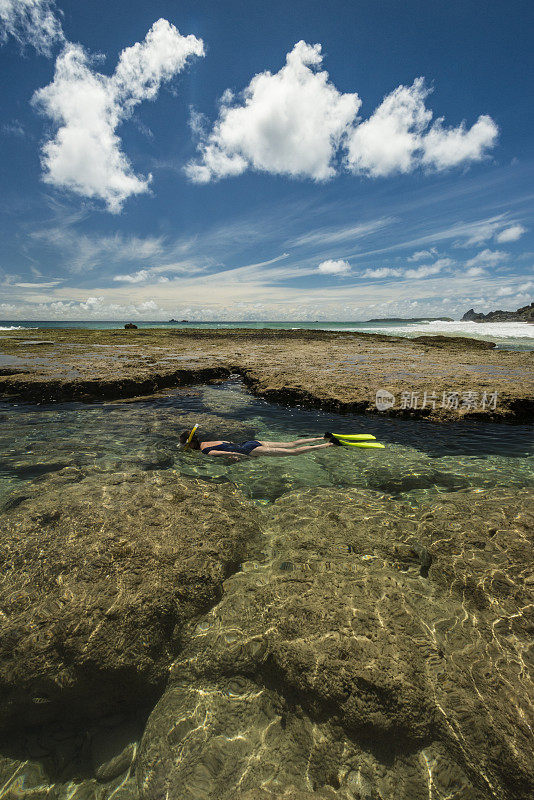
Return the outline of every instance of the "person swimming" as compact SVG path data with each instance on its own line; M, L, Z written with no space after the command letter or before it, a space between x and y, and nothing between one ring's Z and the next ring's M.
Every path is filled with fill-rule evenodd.
M223 440L201 441L196 433L191 436L192 430L182 431L179 437L180 444L201 452L205 455L216 456L232 456L236 457L247 456L257 457L262 456L284 456L297 455L338 445L340 444L329 432L323 436L295 440L287 442L278 442L254 440L250 440L239 444ZM309 444L318 442L322 440L323 444ZM329 440L324 443L324 439Z

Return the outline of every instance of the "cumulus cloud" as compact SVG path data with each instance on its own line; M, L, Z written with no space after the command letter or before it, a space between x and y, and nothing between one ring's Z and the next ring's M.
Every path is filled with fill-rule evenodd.
M516 241L526 232L526 228L520 224L515 224L501 231L496 237L497 242L504 243Z
M138 283L144 283L153 279L157 273L158 269L150 268L152 269L143 269L131 274L118 274L113 277L113 281L117 282ZM156 279L160 283L168 282L169 278L162 276Z
M468 129L465 122L455 127L446 127L443 118L433 120L433 113L424 103L431 91L422 78L417 78L411 86L400 86L386 96L369 118L362 120L356 117L361 104L358 93L339 93L322 66L321 45L299 41L287 56L285 65L278 73L264 72L257 74L239 97L228 89L222 96L218 118L209 132L203 132L204 120L197 114L193 114L192 127L199 137L200 160L189 164L185 170L193 181L205 183L213 179L240 174L249 168L270 173L325 180L338 173L340 159L350 172L373 177L409 172L419 167L441 171L458 165L481 160L496 142L499 129L490 116L483 115Z
M503 251L496 250L495 252L488 249L485 249L466 262L466 267L475 267L479 266L486 267L495 266L505 261L509 258L509 254Z
M202 183L215 179L242 173L248 168L296 177L308 177L319 181L335 175L334 157L342 139L356 115L361 101L356 93L341 93L330 83L328 74L322 67L321 44L311 45L300 40L287 55L285 65L277 74L266 71L255 75L240 97L236 99L229 91L222 96L219 117L210 133L200 141L201 161L187 165L187 172L191 180Z
M436 120L429 131L424 136L422 142L422 156L421 163L425 166L433 167L438 170L444 170L465 163L482 160L486 155L488 150L495 145L498 135L498 127L489 115L481 115L475 123L468 130L464 121L456 128L444 128L443 119Z
M470 267L470 268L466 270L463 274L464 274L468 277L477 277L482 275L485 274L485 269L482 267Z
M0 0L0 41L5 42L8 36L12 36L23 46L32 45L39 53L49 56L53 45L64 42L64 36L61 24L56 13L54 0Z
M166 20L161 19L154 23L144 40L122 51L113 76L106 76L94 70L94 61L80 45L67 43L57 60L53 82L35 93L33 99L35 106L51 119L57 128L56 134L43 145L42 162L45 182L75 192L85 197L102 199L110 212L118 213L129 196L147 192L152 175L138 176L121 148L121 141L116 131L120 123L130 116L135 106L143 101L155 99L162 83L169 80L183 69L189 56L204 56L203 42L192 35L182 36L176 28Z
M326 260L320 263L318 267L318 271L324 274L347 274L351 268L350 264L346 261L341 259L335 260Z
M484 115L468 130L463 123L455 128L445 128L441 117L430 126L433 114L425 105L425 101L431 90L426 86L423 78L417 78L411 86L400 86L388 95L369 118L355 127L347 138L346 164L351 171L373 177L382 177L396 173L407 173L420 166L442 170L464 163L481 160L488 149L495 144L499 129L491 118Z
M160 306L152 299L130 304L112 302L103 296L89 296L84 301L72 300L65 301L61 300L48 303L40 303L35 310L44 310L53 318L67 319L72 318L107 319L123 319L129 317L141 318L149 312L160 314L164 313Z

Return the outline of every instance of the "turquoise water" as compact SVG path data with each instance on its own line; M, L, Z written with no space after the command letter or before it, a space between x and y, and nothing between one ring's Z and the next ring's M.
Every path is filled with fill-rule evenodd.
M218 321L208 322L172 323L160 321L136 321L139 328L189 329L214 330L227 328L234 329L325 330L352 331L397 335L410 338L422 335L438 335L461 336L495 342L499 349L514 350L534 350L534 326L527 323L489 323L429 321L414 323L399 322L331 321ZM15 328L66 328L100 330L123 328L126 321L26 321L0 320L0 331Z
M272 404L248 394L237 379L214 386L199 386L173 392L156 401L128 403L31 405L0 405L0 500L28 482L38 481L40 476L69 467L96 468L105 473L117 470L164 469L210 481L233 483L255 501L268 503L290 490L311 487L361 487L384 491L399 497L416 499L464 487L525 486L534 484L532 458L534 426L514 426L466 423L445 425L350 415L344 416ZM239 463L226 463L191 452L184 453L178 446L178 433L196 420L201 422L200 433L207 438L285 440L322 435L324 431L373 433L387 448L376 452L354 448L335 448L295 457L244 460Z

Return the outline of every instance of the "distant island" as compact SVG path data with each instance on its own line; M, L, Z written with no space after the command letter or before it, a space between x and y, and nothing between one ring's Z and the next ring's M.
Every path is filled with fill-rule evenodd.
M189 320L183 319L179 321L173 318L168 321L170 323L180 324L189 323Z
M403 318L391 317L389 318L374 318L366 321L369 322L400 322L411 323L427 321L446 321L450 322L455 321L451 318L447 317L429 317L407 318Z
M489 314L478 313L471 309L464 314L461 321L488 322L518 321L534 323L534 301L529 304L514 311L506 311L498 310L487 313Z

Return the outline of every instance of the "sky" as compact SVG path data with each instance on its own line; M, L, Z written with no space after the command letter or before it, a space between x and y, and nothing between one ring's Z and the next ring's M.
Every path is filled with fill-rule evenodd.
M467 310L515 309L534 300L534 212L533 5L531 0L329 0L190 0L89 0L0 0L0 66L2 99L0 123L0 320L170 320L357 320L393 316L460 316Z

